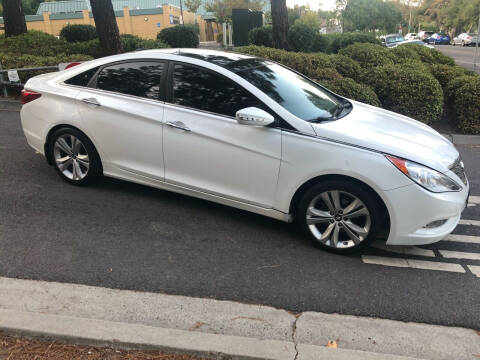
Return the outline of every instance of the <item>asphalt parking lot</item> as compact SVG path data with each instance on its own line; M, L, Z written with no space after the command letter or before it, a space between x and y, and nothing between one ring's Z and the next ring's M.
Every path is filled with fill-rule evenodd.
M463 47L458 45L454 46L450 45L435 45L435 48L454 59L457 65L464 67L469 70L474 71L474 61L475 47L471 46ZM476 63L476 67L475 71L480 73L480 49L479 49Z
M0 276L84 284L115 288L195 296L271 305L295 311L313 311L369 316L400 320L480 328L480 204L472 204L464 211L463 222L455 231L456 236L433 245L392 252L393 248L369 248L362 255L346 256L335 255L315 249L289 224L197 199L108 178L91 187L75 187L63 182L45 160L27 145L21 130L18 111L0 111ZM461 146L460 151L465 161L473 195L480 195L480 147Z

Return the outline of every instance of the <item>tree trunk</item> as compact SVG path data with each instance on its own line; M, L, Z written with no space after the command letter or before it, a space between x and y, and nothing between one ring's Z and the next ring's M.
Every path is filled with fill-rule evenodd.
M272 27L273 35L273 47L281 49L288 49L288 15L286 3L286 0L271 0Z
M118 54L123 52L123 46L120 37L119 31L114 12L112 2L103 0L90 0L91 7L102 52L104 56Z
M25 20L23 8L21 0L2 0L3 8L3 14L5 30L5 37L14 36L22 34L27 32L27 28Z

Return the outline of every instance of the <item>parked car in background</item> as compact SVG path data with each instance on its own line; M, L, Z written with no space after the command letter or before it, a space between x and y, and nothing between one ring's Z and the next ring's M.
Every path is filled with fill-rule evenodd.
M432 31L420 31L417 36L418 39L425 41L431 36L435 33Z
M446 45L450 44L451 40L450 36L448 34L440 33L435 33L427 39L427 43L437 45Z
M402 34L390 34L380 38L381 41L383 46L389 47L393 47L398 43L406 40L405 39Z
M387 245L416 245L432 243L444 238L454 230L466 205L469 186L459 153L449 140L428 126L405 116L341 97L326 89L302 75L272 61L241 54L200 49L162 49L127 53L86 62L64 71L39 75L28 80L22 93L21 123L28 143L46 158L63 180L76 185L85 185L104 175L210 200L285 221L296 221L313 243L325 249L343 253L362 248L381 234L387 234Z
M418 45L423 46L434 49L433 48L435 47L422 41L418 39L414 39L416 40L408 40L400 42L391 47L392 48L394 48L401 45Z
M406 39L404 40L413 40L417 38L417 33L407 33L404 38Z
M478 41L478 35L474 33L463 33L455 37L454 37L452 41L452 45L454 45L471 46L471 45L475 46Z

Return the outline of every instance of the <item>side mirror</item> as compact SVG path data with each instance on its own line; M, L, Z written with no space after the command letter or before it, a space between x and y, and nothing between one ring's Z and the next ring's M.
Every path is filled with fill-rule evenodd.
M243 125L258 126L267 126L274 122L274 117L265 111L261 109L254 107L249 107L240 110L236 112L236 118L238 123Z

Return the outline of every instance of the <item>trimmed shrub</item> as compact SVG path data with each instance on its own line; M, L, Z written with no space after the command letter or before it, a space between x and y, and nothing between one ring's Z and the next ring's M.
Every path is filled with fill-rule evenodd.
M320 85L321 84L330 90L338 94L347 98L375 106L380 107L381 103L372 88L367 85L363 84L356 83L352 78L348 78L341 77L329 80L319 80Z
M124 51L127 52L144 49L155 49L166 48L169 46L160 40L148 39L143 39L137 36L129 34L120 35L120 37L123 45Z
M310 52L314 51L314 45L316 40L317 30L310 26L306 24L300 23L296 23L289 28L288 34L288 38L290 49L294 51L301 52Z
M248 38L249 44L261 46L271 47L273 46L272 33L272 26L268 25L267 26L259 27L250 30L248 34ZM222 36L223 38L223 33Z
M429 48L425 46L417 45L410 45L420 57L420 60L425 63L432 64L442 64L454 66L454 60L450 57L445 55L438 50Z
M369 33L333 33L325 35L329 44L327 51L329 53L338 53L342 49L347 47L355 43L369 43L374 44L381 45L380 40L376 39L374 35Z
M420 55L416 51L415 47L422 46L420 45L415 45L411 44L413 45L404 45L398 46L392 49L390 49L391 53L394 55L394 59L395 63L403 63L410 60L414 60L421 61Z
M457 127L461 132L473 134L480 134L480 76L464 76L453 79L447 86L446 94L448 103L451 104L451 114L452 114Z
M457 66L452 66L441 64L434 64L430 66L430 71L434 77L438 80L442 87L444 88L454 79L466 75L465 69L461 67Z
M320 52L327 53L327 52L329 45L328 39L323 35L317 33L314 39L313 47L313 51L316 52Z
M340 79L342 78L342 75L332 68L319 68L312 72L312 78L318 82L326 81L330 81Z
M379 67L370 69L364 76L364 82L372 87L385 108L413 118L428 124L432 123L439 120L442 113L443 105L443 93L440 83L428 72L406 67L401 67L397 65L390 64Z
M157 36L157 39L167 44L171 47L178 48L199 48L199 40L197 35L192 27L188 26L180 25L175 26L166 28L160 31Z
M335 68L342 76L346 77L351 78L357 81L361 78L362 69L358 62L346 56L337 54L329 56L331 62Z
M58 39L54 36L43 32L33 30L20 35L5 38L0 36L0 52L19 55L27 55L29 54L39 56L55 56L59 54L72 54L69 43L62 39Z
M95 58L98 58L103 56L103 52L100 46L99 40L98 38L89 41L72 43L70 45L70 50L75 53L79 53L84 54L91 56Z
M386 48L379 45L367 43L356 43L340 50L339 54L347 56L359 63L361 67L365 68L369 68L381 66L391 64L393 64L394 60L394 55Z
M88 41L94 39L98 37L95 26L90 25L82 24L70 24L72 25L67 25L62 28L60 34L60 38L64 39L68 42L81 42Z

